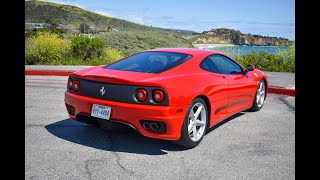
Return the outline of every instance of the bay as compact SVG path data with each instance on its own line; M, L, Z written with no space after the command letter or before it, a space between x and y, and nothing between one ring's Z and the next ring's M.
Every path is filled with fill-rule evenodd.
M218 46L216 47L199 47L199 49L205 49L217 51L222 52L230 56L237 56L249 53L252 51L257 52L264 51L271 54L274 53L278 53L279 51L288 50L289 48L289 46Z

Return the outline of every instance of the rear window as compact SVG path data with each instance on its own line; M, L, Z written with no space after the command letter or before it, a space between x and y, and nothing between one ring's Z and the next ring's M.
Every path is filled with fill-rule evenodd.
M135 54L113 63L104 67L104 68L109 69L116 70L131 71L135 72L154 73L160 73L173 68L177 66L191 58L192 56L187 54L170 52L140 52L142 53Z

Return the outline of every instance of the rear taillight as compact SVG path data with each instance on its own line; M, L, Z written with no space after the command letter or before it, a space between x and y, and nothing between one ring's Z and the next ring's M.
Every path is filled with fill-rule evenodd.
M153 96L152 94L153 100L153 101L159 103L163 101L164 99L164 93L160 90L156 90L154 91L153 92Z
M148 96L147 93L148 92L144 89L138 89L136 93L136 96L137 100L141 102L146 100Z
M76 79L73 83L73 87L74 91L79 91L80 87L80 82L77 80Z
M73 85L73 81L70 77L68 80L68 88L72 89Z

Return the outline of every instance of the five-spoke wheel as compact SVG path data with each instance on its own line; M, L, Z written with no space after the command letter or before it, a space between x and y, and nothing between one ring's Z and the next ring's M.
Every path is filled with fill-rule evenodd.
M188 148L192 148L196 146L200 143L206 132L208 120L208 114L207 107L205 101L201 98L195 98L191 103L187 111L183 125L181 131L181 136L179 140L173 142L178 145Z
M263 81L262 79L259 83L258 87L256 91L256 93L252 107L251 106L250 110L255 111L259 111L262 107L264 103L266 91L266 87L264 79Z
M200 103L196 103L191 109L189 115L189 120L188 131L190 139L195 142L199 140L202 137L206 127L205 127L207 119L206 115L206 111L204 107L205 106Z

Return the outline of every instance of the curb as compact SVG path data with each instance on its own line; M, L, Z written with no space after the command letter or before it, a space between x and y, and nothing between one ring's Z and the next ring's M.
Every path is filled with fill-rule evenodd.
M70 76L68 75L75 71L73 70L25 70L25 75L37 75L54 76ZM269 86L268 91L268 93L281 94L291 96L295 96L295 89L286 88L274 86Z
M25 70L25 75L38 75L53 76L69 76L70 73L74 72L74 70Z
M268 91L268 93L281 94L291 96L295 96L295 89L287 88L280 87L274 86L269 86Z

